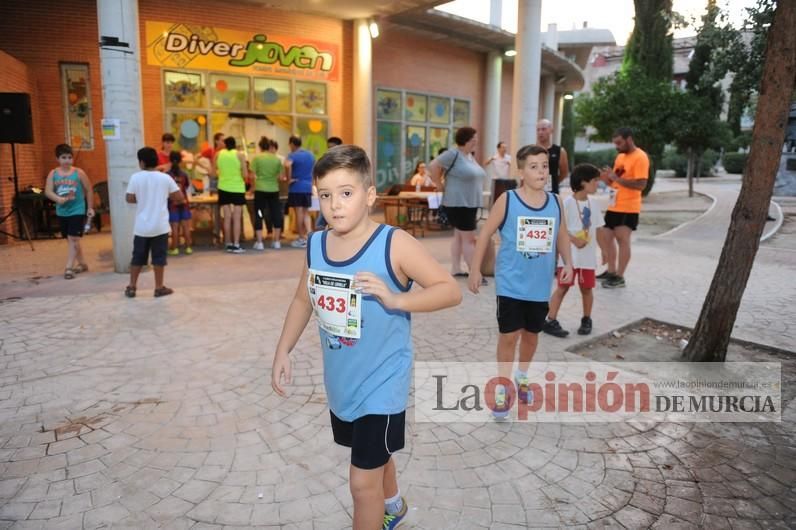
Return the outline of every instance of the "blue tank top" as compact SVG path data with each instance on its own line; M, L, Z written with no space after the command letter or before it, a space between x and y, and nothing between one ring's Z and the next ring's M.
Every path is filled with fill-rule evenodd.
M56 169L53 175L53 189L56 195L61 196L66 196L71 192L75 193L74 199L68 201L62 205L56 203L56 215L62 217L81 215L86 215L86 201L82 183L79 177L77 169L74 169L73 172L66 176L60 175Z
M363 295L361 303L361 334L359 339L334 336L319 327L324 363L324 381L330 410L343 421L351 421L369 414L395 414L406 410L411 379L412 354L410 313L385 309L374 297ZM328 258L326 250L328 231L311 233L307 247L307 257L309 268L315 271L351 275L361 272L371 272L377 275L393 290L405 292L412 286L402 286L391 267L390 258L390 245L395 228L380 224L367 242L352 258L344 261L334 261Z
M523 201L516 190L506 191L506 211L499 230L501 240L496 262L496 294L526 301L545 302L549 301L556 265L556 241L561 221L561 212L556 196L546 191L546 203L540 208L533 208ZM552 240L552 249L548 252L517 251L518 229L518 221L521 217L528 224L523 226L547 228L546 220L552 219L553 231L545 236Z

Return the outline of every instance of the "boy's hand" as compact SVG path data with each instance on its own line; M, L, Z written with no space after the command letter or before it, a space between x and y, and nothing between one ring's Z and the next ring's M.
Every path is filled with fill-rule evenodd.
M355 286L364 293L376 297L379 302L387 309L398 309L398 298L399 294L394 292L385 284L383 280L373 273L367 272L360 272L355 275Z
M284 374L284 384L291 384L291 374L292 370L291 365L291 360L287 354L281 354L277 353L274 357L272 368L271 387L279 395L283 397L287 397L284 389L280 383L281 378Z
M479 289L481 285L482 280L482 276L480 270L472 270L469 272L468 283L468 287L471 292L475 294L479 294Z
M563 284L568 284L572 282L574 275L573 269L571 265L567 264L562 269L560 275L560 282Z

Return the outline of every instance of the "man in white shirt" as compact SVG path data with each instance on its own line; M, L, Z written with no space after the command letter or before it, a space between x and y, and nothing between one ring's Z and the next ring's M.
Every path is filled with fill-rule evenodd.
M497 179L501 179L505 180L510 178L511 161L511 157L507 152L507 148L505 142L501 141L497 145L497 152L485 162L485 168L489 177L494 180Z
M485 168L487 176L491 178L493 187L492 200L494 202L500 194L507 190L515 189L517 185L516 179L511 178L511 157L507 152L507 148L505 142L501 141L497 145L497 152L485 162Z
M132 298L136 296L137 281L143 266L147 264L150 254L155 277L154 297L159 297L172 294L173 290L164 285L164 275L170 230L168 208L169 199L175 204L183 204L185 199L175 181L171 176L156 170L158 163L157 151L150 147L144 147L137 152L140 170L131 176L126 193L126 203L136 204L133 251L130 270L130 282L124 291L127 297Z

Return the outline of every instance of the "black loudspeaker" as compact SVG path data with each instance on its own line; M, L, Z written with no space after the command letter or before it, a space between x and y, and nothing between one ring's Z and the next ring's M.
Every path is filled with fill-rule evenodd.
M30 95L26 93L0 93L0 143L10 143L29 144L34 142Z

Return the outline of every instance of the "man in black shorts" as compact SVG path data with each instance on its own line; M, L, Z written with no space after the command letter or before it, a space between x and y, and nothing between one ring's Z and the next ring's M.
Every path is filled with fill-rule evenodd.
M604 259L607 264L607 270L595 278L602 280L602 286L606 288L616 288L625 287L624 274L631 257L631 234L637 228L642 202L642 191L646 186L649 173L649 159L646 153L635 145L631 129L622 126L615 132L612 140L618 152L613 168L603 168L601 178L611 189L611 203L604 216L605 223L604 227L598 228L597 237Z

